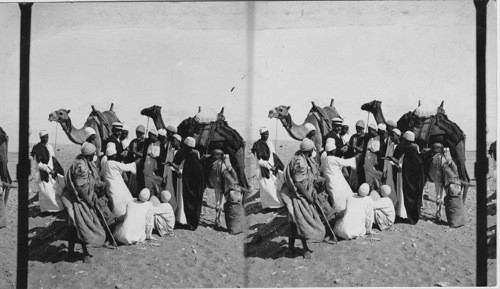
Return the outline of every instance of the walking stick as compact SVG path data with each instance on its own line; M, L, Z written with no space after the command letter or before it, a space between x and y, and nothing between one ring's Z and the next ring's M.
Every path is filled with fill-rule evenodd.
M331 233L332 233L334 242L337 243L338 241L335 235L333 230L330 225L328 219L327 219L325 214L322 208L317 202L318 201L315 201L315 205L319 208L324 218L326 223L327 223L327 226Z
M95 207L96 209L103 221L105 226L104 226L108 233L110 234L112 242L113 242L113 246L117 249L117 244L106 221L102 212L98 206L97 204Z

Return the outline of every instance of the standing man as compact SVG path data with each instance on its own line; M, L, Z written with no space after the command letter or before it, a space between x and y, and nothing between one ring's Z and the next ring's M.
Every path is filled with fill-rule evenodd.
M130 141L131 143L130 139L128 139L129 132L129 128L127 126L123 125L121 134L119 138L122 145L123 150L125 150L129 147Z
M365 125L364 120L358 120L355 125L356 133L351 136L349 142L349 146L345 156L346 158L355 157L356 161L356 168L351 168L351 171L349 179L349 184L352 190L352 191L356 191L361 183L359 181L359 174L358 170L363 171L362 161L361 159L361 155L363 151L363 145L365 137L364 129Z
M392 162L392 161L389 157L393 155L395 149L399 141L401 134L400 130L394 127L389 134L390 141L389 141L386 152L385 157L383 161L384 166L383 169L382 183L389 186L391 190L388 196L392 201L395 208L397 207L398 200L396 182L397 184L397 163Z
M273 143L269 141L269 132L266 127L262 127L259 131L261 138L256 142L254 144L251 151L257 159L259 168L256 174L260 185L260 200L263 209L269 208L270 209L277 209L283 207L283 202L279 193L280 190L283 183L283 175L284 165L276 154Z
M145 150L143 154L142 162L144 166L143 172L144 174L144 188L150 189L156 185L159 187L161 184L162 178L155 173L158 165L158 161L160 154L160 143L158 139L158 133L155 129L151 129L148 134L148 138L145 144ZM160 193L159 191L155 193Z
M342 128L343 120L340 118L333 118L332 120L332 124L333 128L332 129L327 135L323 137L323 147L325 147L326 141L329 138L333 138L335 141L335 146L337 149L335 155L335 156L340 157L342 157L347 148L344 148L344 143L340 135L340 132Z
M167 131L163 128L158 130L158 140L160 144L160 153L158 158L157 159L157 168L155 172L156 175L163 177L165 166L163 163L165 162L167 150L167 141L168 143L167 135Z
M378 167L378 154L380 150L380 138L377 133L378 127L374 124L370 124L368 130L368 138L366 148L364 148L364 161L363 165L365 178L365 183L369 184L371 188L373 188L376 180L380 183L382 176L382 171L377 169Z
M47 131L43 130L39 134L40 138L40 142L32 148L31 155L37 163L37 170L35 174L35 181L37 184L39 195L39 204L41 212L58 212L63 210L63 205L61 202L61 197L62 191L65 186L64 181L64 170L55 157L53 147L48 143L49 137Z
M105 187L105 183L100 181L98 171L92 160L96 152L96 147L89 143L84 143L81 148L81 154L77 156L75 160L65 175L65 179L68 189L63 194L63 201L68 213L71 222L70 235L68 242L68 258L74 257L74 253L75 243L81 243L83 254L83 263L90 263L92 255L88 253L87 245L93 245L100 246L104 245L106 238L106 233L101 223L106 221L101 219L100 212L96 190L101 190Z
M181 190L183 211L185 215L185 220L187 229L195 231L199 224L202 207L203 196L206 185L204 177L204 169L200 159L199 153L195 148L196 143L195 139L191 137L187 137L184 141L184 144L176 155L172 164L172 166L181 176L181 185L177 188Z
M350 137L349 130L349 124L348 122L344 120L340 133L340 135L345 146L349 142L351 135Z
M402 189L404 205L408 219L411 224L415 224L418 222L419 218L420 209L422 205L422 195L426 180L423 165L423 161L419 153L418 146L414 143L415 139L414 132L408 131L404 133L402 141L396 148L393 157L393 161L396 162L401 158L403 159L402 164Z
M126 155L126 153L123 153L124 151L120 138L122 132L123 126L123 124L119 122L114 122L112 125L112 135L102 143L102 153L105 153L105 151L109 142L113 142L117 151L117 156L116 161L122 162L123 159Z
M378 155L378 165L377 170L382 171L383 171L384 162L383 159L386 155L386 151L388 146L389 140L387 129L385 124L384 123L380 123L377 127L378 129L377 133L378 133L380 144L380 149Z
M137 197L139 192L139 188L144 186L143 182L139 185L140 180L144 180L143 173L143 168L141 160L143 155L144 148L145 142L145 128L142 124L136 127L136 138L132 140L129 145L128 150L127 163L136 162L136 168L137 174L132 174L129 179L128 186L130 191L134 197Z

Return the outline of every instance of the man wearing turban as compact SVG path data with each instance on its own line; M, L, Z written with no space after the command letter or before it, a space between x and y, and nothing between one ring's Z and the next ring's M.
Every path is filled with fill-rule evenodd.
M67 189L63 193L62 199L65 207L67 208L71 224L68 251L69 257L73 257L75 244L77 242L82 243L83 257L83 262L87 263L91 262L91 256L88 251L87 245L93 245L102 246L106 239L106 233L101 223L102 216L98 216L101 212L99 208L97 191L101 191L105 188L105 183L99 180L99 174L97 168L92 160L96 152L96 147L89 143L84 143L81 148L81 152L66 173L65 178Z
M419 153L418 146L414 143L415 139L414 132L408 131L403 134L402 142L397 146L391 159L396 163L398 163L399 159L403 157L402 168L398 168L402 171L402 190L404 205L408 219L411 224L415 224L418 222L419 218L420 209L422 205L422 195L426 180L423 164L423 161Z
M41 212L58 212L64 209L61 200L61 196L64 186L65 188L64 177L64 170L55 157L53 147L48 143L49 137L47 131L43 130L39 133L40 138L40 142L33 147L31 155L37 163L37 169L35 175L35 181L37 184L39 195L39 204Z
M324 179L319 177L319 170L312 158L312 153L315 146L312 140L306 138L301 141L299 152L297 151L285 169L285 185L281 192L281 196L288 211L288 218L290 223L289 236L289 243L288 256L294 256L296 252L294 245L296 238L301 239L304 251L304 258L311 258L311 251L307 245L307 241L312 242L322 241L325 236L325 227L321 219L315 206L317 191L322 186L324 186Z
M256 174L260 187L259 191L261 204L263 209L269 208L270 209L275 209L283 207L283 202L279 194L279 191L283 183L283 175L284 165L276 154L273 143L269 141L269 132L267 128L263 127L259 131L261 138L253 144L251 151L253 153L257 160L259 167L256 172Z

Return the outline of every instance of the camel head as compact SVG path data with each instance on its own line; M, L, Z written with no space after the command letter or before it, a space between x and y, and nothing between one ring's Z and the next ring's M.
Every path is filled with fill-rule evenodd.
M291 115L289 113L290 106L281 105L276 107L269 111L269 113L268 117L271 118L276 118L280 120L285 128L289 128L292 127Z
M373 113L374 114L379 110L381 109L381 101L375 100L374 101L366 103L361 106L361 110L362 110Z
M49 119L47 120L51 121L49 122L56 121L61 124L62 127L64 131L70 131L71 129L71 120L69 117L70 110L63 109L59 109L49 114Z
M148 117L153 118L156 116L161 115L161 106L154 105L148 108L145 108L141 110L140 114Z

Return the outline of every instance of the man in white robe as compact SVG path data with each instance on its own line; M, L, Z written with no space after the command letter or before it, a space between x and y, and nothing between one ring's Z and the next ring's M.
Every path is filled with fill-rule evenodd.
M260 200L263 209L269 208L270 209L275 209L283 207L284 204L279 193L284 182L283 175L284 166L276 154L273 143L269 141L269 132L267 128L263 127L259 131L262 138L255 142L251 150L258 162L259 167L256 171L256 175L260 185Z
M325 149L327 153L326 157L322 161L321 171L324 173L326 190L331 193L333 200L333 207L336 214L341 217L346 207L347 199L353 195L353 193L342 172L342 168L347 167L356 168L356 162L355 158L344 159L335 156L336 145L334 141L327 141Z
M127 204L133 201L133 197L122 177L122 173L127 172L136 173L136 164L135 163L126 164L115 161L117 151L112 145L106 149L106 155L108 159L103 165L102 170L102 174L103 178L106 183L106 190L112 204L112 211L120 221L124 214L125 216Z
M49 137L47 131L43 130L39 133L40 138L40 142L32 148L31 155L37 163L36 170L34 178L38 188L39 196L39 206L41 212L58 212L64 209L61 199L62 192L65 186L64 175L64 171L55 156L53 147L48 143Z
M394 150L399 140L401 133L399 129L396 128L391 130L389 134L389 140L386 151L384 161L384 166L383 170L382 183L389 186L391 190L389 197L392 201L395 207L397 206L398 199L396 187L396 175L393 167L398 165L392 161L389 157L394 154Z
M377 170L378 162L378 153L380 149L380 139L377 133L378 128L375 124L370 124L369 129L369 133L371 137L368 141L366 151L364 162L363 166L365 174L365 182L369 184L372 188L374 185L374 180L377 179L380 183L382 176L382 171Z

